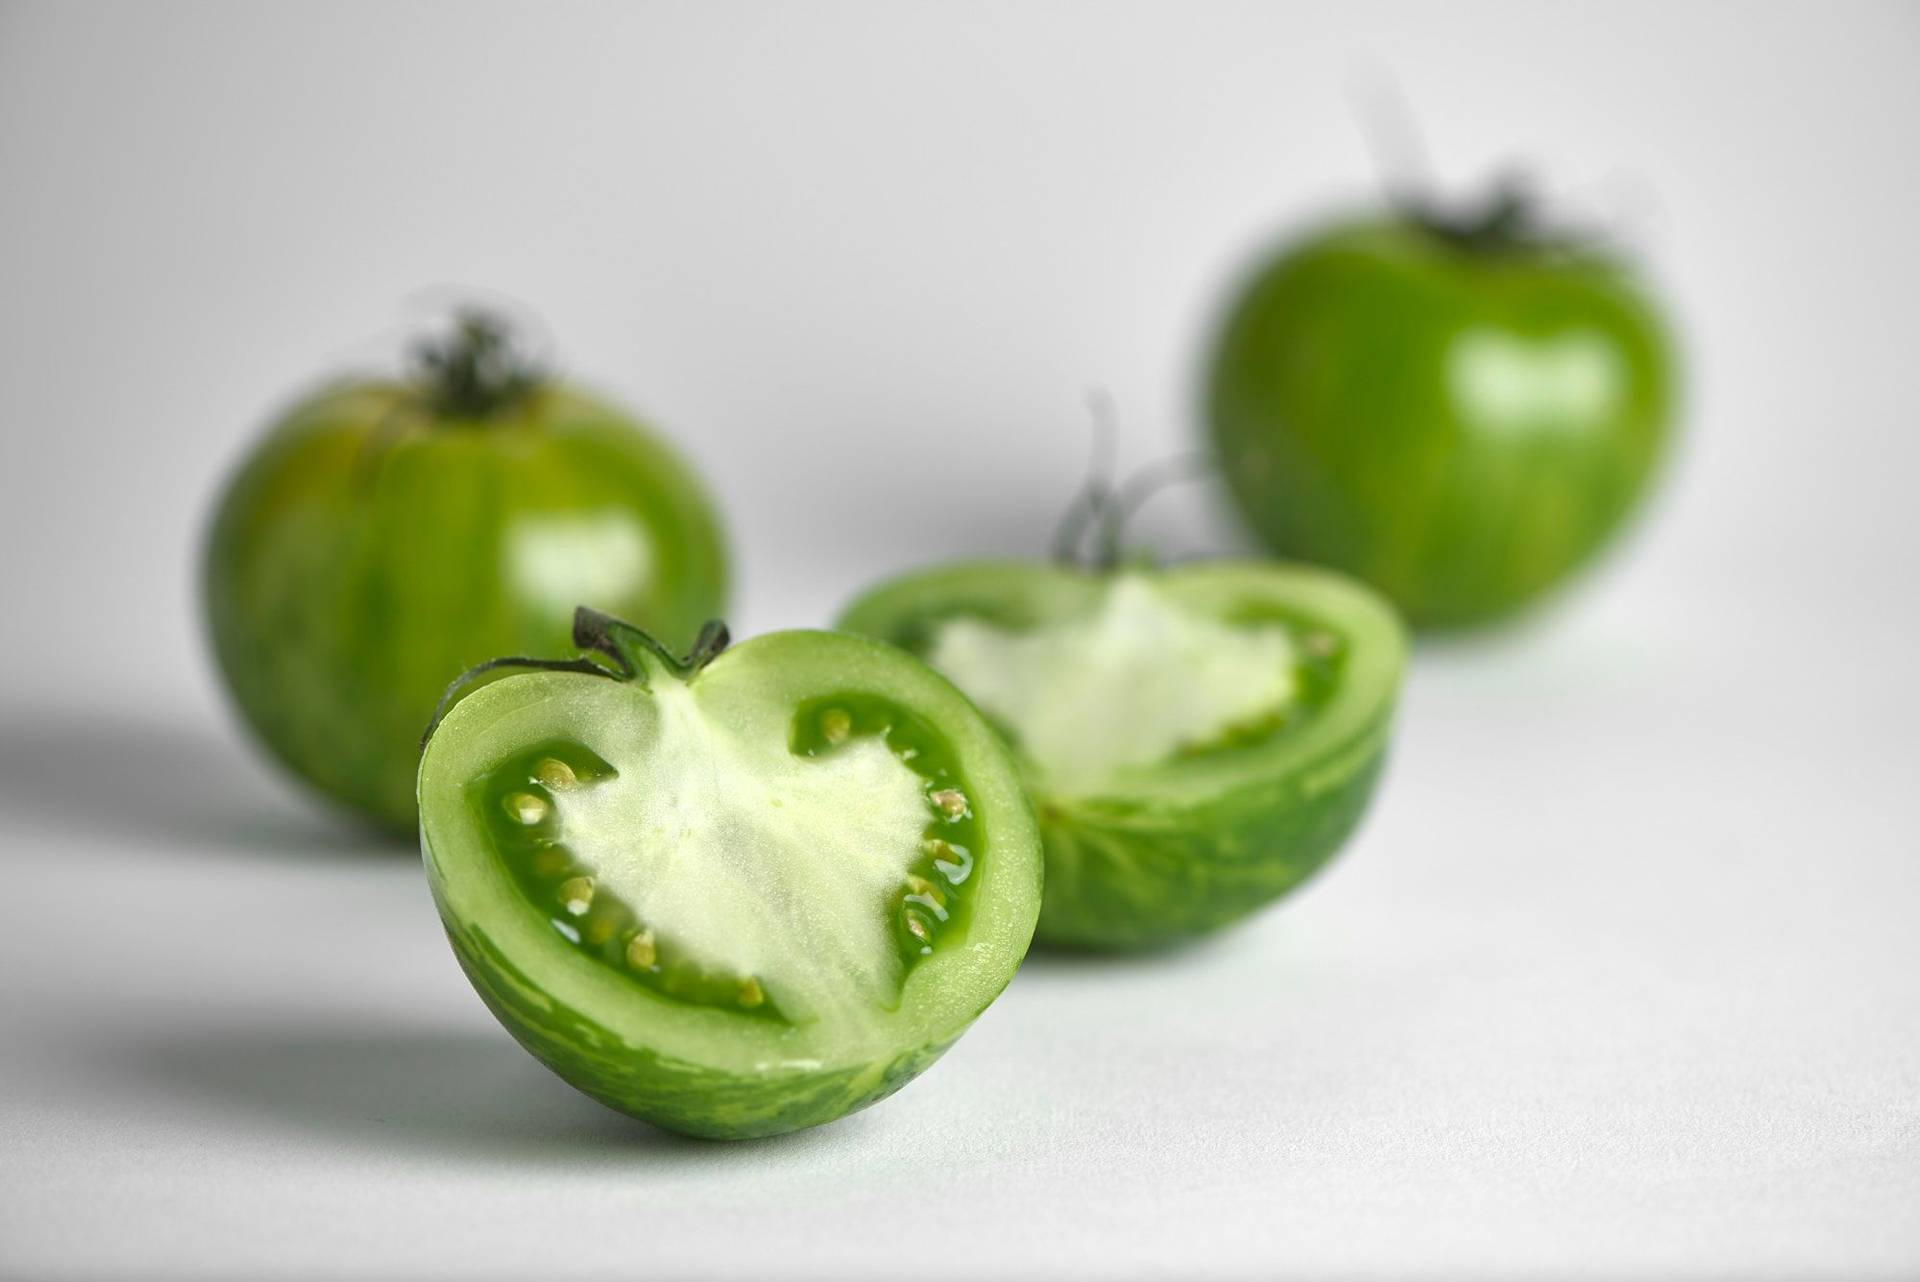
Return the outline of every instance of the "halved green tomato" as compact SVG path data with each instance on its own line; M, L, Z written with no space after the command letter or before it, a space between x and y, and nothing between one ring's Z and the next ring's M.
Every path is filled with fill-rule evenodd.
M1046 892L1037 933L1047 942L1094 948L1138 948L1205 932L1242 917L1294 888L1332 856L1361 819L1382 766L1405 653L1404 631L1391 607L1369 589L1339 574L1301 566L1216 563L1162 571L1133 568L1107 572L1017 562L964 565L910 576L873 590L842 615L841 626L891 641L925 658L967 692L1012 745L1039 815L1045 846Z
M1003 990L1027 950L1039 908L1042 864L1035 822L1007 749L959 691L910 655L863 637L801 631L766 634L715 656L711 644L678 661L637 630L583 610L575 639L600 655L490 681L461 698L431 734L418 776L422 843L431 888L459 962L491 1010L523 1045L569 1083L612 1107L673 1130L713 1137L765 1136L825 1122L885 1097L929 1066Z

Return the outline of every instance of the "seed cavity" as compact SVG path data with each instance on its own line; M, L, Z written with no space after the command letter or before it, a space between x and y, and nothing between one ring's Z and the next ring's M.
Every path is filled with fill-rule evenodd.
M765 993L757 978L750 977L740 982L738 993L740 1004L748 1008L757 1007L763 1004L765 1000Z
M591 877L579 876L563 882L559 888L559 897L566 911L573 916L580 916L585 914L591 905L595 889L595 883Z
M543 879L555 877L565 872L572 863L570 855L564 847L550 846L535 852L532 861L532 867L535 873Z
M837 745L845 743L851 734L853 724L851 715L843 708L833 707L826 710L821 715L820 724L822 736L828 744Z
M944 906L944 900L937 893L915 893L905 896L905 902L919 905L931 912L938 921L945 922L949 916Z
M551 812L551 804L543 797L531 792L513 792L503 800L503 807L508 816L521 825L532 826L543 822Z
M966 796L957 789L949 788L937 789L929 794L929 799L936 808L949 819L958 819L966 814L968 806Z
M955 845L939 838L931 838L927 844L928 851L935 857L935 869L952 885L957 887L966 881L973 869L973 857L967 848Z
M657 958L657 950L653 933L650 929L639 931L628 943L625 952L626 961L630 967L640 970L649 970L655 965Z
M532 778L554 791L564 791L577 787L579 783L578 775L567 763L557 758L548 757L540 761L532 771Z

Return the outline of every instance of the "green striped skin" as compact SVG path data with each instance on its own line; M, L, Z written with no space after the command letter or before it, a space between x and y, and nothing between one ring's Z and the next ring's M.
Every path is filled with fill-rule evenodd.
M576 1089L614 1110L681 1133L709 1139L765 1138L829 1122L885 1099L921 1073L944 1053L951 1041L907 1049L892 1059L775 1076L714 1068L697 1060L671 1058L633 1041L589 1015L555 1001L496 947L484 928L463 929L448 922L447 933L461 968L489 1009L522 1047Z
M1367 808L1384 762L1388 725L1385 713L1345 751L1314 770L1243 783L1184 805L1164 805L1152 799L1104 798L1084 803L1040 803L1046 842L1048 889L1038 935L1050 943L1093 949L1140 949L1215 931L1286 895L1327 863L1353 832Z
M822 632L782 632L745 641L690 675L639 656L635 681L553 671L515 674L478 687L454 706L429 740L419 771L422 848L430 887L459 963L490 1010L525 1048L571 1085L614 1109L682 1133L717 1139L767 1136L821 1124L883 1099L931 1065L1001 993L1026 953L1040 908L1042 865L1038 830L1010 754L964 696L912 656L865 638ZM955 915L922 956L902 962L885 1001L839 1006L792 1020L667 994L556 933L552 911L531 899L498 835L500 819L481 783L541 744L570 739L635 780L651 778L646 754L668 743L644 732L671 719L665 704L696 708L707 729L684 743L723 739L760 745L795 760L808 755L803 724L826 699L885 701L935 736L952 785L965 793L972 844L965 915ZM698 837L716 831L740 832L742 808L762 816L761 834L798 833L807 864L857 860L859 798L763 795L753 780L715 770L716 793L687 792L668 800L690 827L661 873L723 896L739 865L767 865L766 851L735 845L711 865ZM794 900L808 934L826 940L844 937L848 923L831 904L806 899L808 881L789 879L771 899ZM768 972L768 997L780 1000L779 978L817 976L832 954L803 949ZM619 830L621 844L648 841L638 823ZM664 951L678 924L655 918ZM755 929L745 916L735 933Z
M1298 565L1215 563L1145 573L1158 591L1201 614L1237 625L1280 621L1296 639L1329 642L1330 658L1305 662L1301 701L1283 720L1159 762L1116 770L1102 786L1065 792L1048 785L1048 773L1004 722L1040 819L1046 862L1046 893L1036 938L1051 945L1090 950L1138 950L1188 939L1241 919L1293 890L1328 861L1358 825L1381 773L1406 650L1404 632L1392 608L1368 588L1334 572ZM1046 629L1088 614L1111 588L1113 575L1016 562L967 564L910 575L872 590L843 613L841 625L925 654L952 620L974 618L1017 633Z
M205 553L205 607L219 668L246 723L276 758L325 797L398 832L413 831L419 739L447 683L477 662L502 654L553 653L568 647L574 606L585 604L638 621L680 648L725 607L726 559L718 518L694 475L665 445L616 409L565 386L549 385L503 413L478 423L435 419L408 386L362 383L325 390L293 408L246 459L221 497Z
M1494 620L1540 598L1586 563L1615 534L1645 493L1664 452L1674 397L1673 357L1660 319L1625 269L1600 257L1510 243L1474 246L1447 239L1410 220L1345 223L1289 247L1255 273L1229 308L1212 355L1205 386L1213 439L1232 494L1249 525L1278 554L1342 568L1385 591L1417 628L1449 628Z

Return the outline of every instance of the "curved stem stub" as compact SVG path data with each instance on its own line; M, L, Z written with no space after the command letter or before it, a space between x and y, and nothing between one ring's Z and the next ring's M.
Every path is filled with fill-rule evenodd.
M1114 478L1116 427L1110 399L1100 392L1088 398L1093 417L1093 445L1087 478L1070 503L1056 528L1052 553L1057 563L1096 573L1112 572L1121 562L1127 525L1147 502L1176 483L1209 477L1218 467L1217 456L1203 452L1176 455L1145 466L1116 482Z

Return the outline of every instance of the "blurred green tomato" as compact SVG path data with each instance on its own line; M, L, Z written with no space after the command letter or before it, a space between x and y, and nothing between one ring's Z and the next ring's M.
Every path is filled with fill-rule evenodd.
M1454 221L1423 211L1334 226L1286 248L1256 273L1230 308L1211 359L1207 388L1212 433L1231 492L1254 531L1279 554L1339 567L1383 589L1416 626L1435 628L1479 623L1509 613L1561 583L1610 539L1642 497L1663 453L1673 401L1672 358L1662 323L1625 268L1610 259L1533 233L1518 202L1508 195L1471 220Z
M635 620L675 648L690 646L701 624L724 609L725 552L716 514L693 474L672 451L623 412L570 387L541 378L515 356L501 327L483 316L465 316L445 343L423 347L416 376L405 382L357 382L326 389L293 407L248 455L221 495L205 552L205 607L218 666L242 715L266 748L322 794L386 826L411 831L416 823L415 782L422 733L447 683L475 664L501 654L552 653L569 645L574 609L583 604Z

